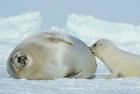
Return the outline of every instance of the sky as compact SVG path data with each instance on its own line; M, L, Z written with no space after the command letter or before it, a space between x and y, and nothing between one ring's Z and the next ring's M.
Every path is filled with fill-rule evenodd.
M24 13L26 13L36 11L40 11L42 19L43 25L42 23L42 28L46 30L52 27L53 26L64 27L66 24L68 15L74 14L91 15L96 17L97 18L112 22L122 22L132 24L136 24L134 25L140 24L140 0L0 0L0 16L4 17L18 15Z

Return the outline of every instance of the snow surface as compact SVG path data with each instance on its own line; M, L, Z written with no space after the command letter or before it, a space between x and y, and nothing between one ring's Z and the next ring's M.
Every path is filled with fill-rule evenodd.
M18 43L22 40L29 35L38 31L40 31L41 21L40 13L38 12L32 12L34 13L23 14L16 16L5 18L0 17L0 61L0 94L140 94L140 78L121 78L109 80L105 79L102 78L102 75L106 75L110 74L109 72L104 65L99 59L97 59L98 69L97 68L96 78L90 79L68 79L64 78L53 80L35 80L17 79L9 78L8 74L6 70L6 60L9 54ZM76 15L70 15L68 18L67 24L65 28L59 29L61 28L54 27L51 29L66 32L75 36L79 38L89 45L93 44L97 39L104 38L111 39L119 47L127 51L140 55L140 35L140 28L139 24L138 26L122 23L113 23L98 19L92 16Z

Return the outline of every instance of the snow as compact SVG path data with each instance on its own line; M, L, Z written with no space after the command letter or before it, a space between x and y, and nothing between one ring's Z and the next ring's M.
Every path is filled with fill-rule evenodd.
M96 78L90 79L72 79L62 78L54 80L35 80L17 79L9 78L9 76L6 70L6 60L9 54L19 42L25 38L33 33L40 31L41 23L41 19L40 14L39 12L31 12L33 13L22 14L17 16L13 16L5 18L1 17L0 20L0 45L1 43L0 50L0 94L140 94L140 78L120 78L109 80L101 78L103 77L101 76L110 74L109 72L102 62L98 59L97 60L98 67L97 70L96 74ZM140 55L140 35L140 25L135 26L135 25L128 24L122 23L113 23L96 18L93 16L78 15L74 14L74 15L69 15L66 27L64 28L53 27L52 30L56 30L62 32L62 31L73 35L74 36L79 38L89 45L90 45L100 38L104 38L111 39L120 48L133 53L138 54Z

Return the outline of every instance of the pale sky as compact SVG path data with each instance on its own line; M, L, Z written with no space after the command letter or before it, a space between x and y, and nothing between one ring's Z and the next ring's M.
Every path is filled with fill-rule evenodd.
M114 22L123 22L133 24L140 24L140 0L0 0L0 16L10 16L17 15L23 13L35 11L40 11L43 21L43 27L44 29L48 29L52 26L56 26L63 27L66 25L67 17L68 15L73 14L78 14L91 15L104 20Z

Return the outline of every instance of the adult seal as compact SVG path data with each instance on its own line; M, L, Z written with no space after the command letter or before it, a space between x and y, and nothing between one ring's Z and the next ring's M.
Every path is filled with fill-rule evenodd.
M105 39L100 39L102 40L98 40L95 44L94 43L91 47L92 52L93 50L93 54L103 61L104 65L105 64L112 74L110 77L106 77L109 78L126 77L140 77L140 56L124 51L120 49L109 40Z
M7 65L7 69L10 76L16 78L23 78L31 80L52 80L52 79L68 77L75 78L89 78L93 76L95 74L96 70L96 63L95 58L86 44L80 40L74 37L69 35L56 32L43 32L36 35L30 37L21 42L12 52L9 56Z

